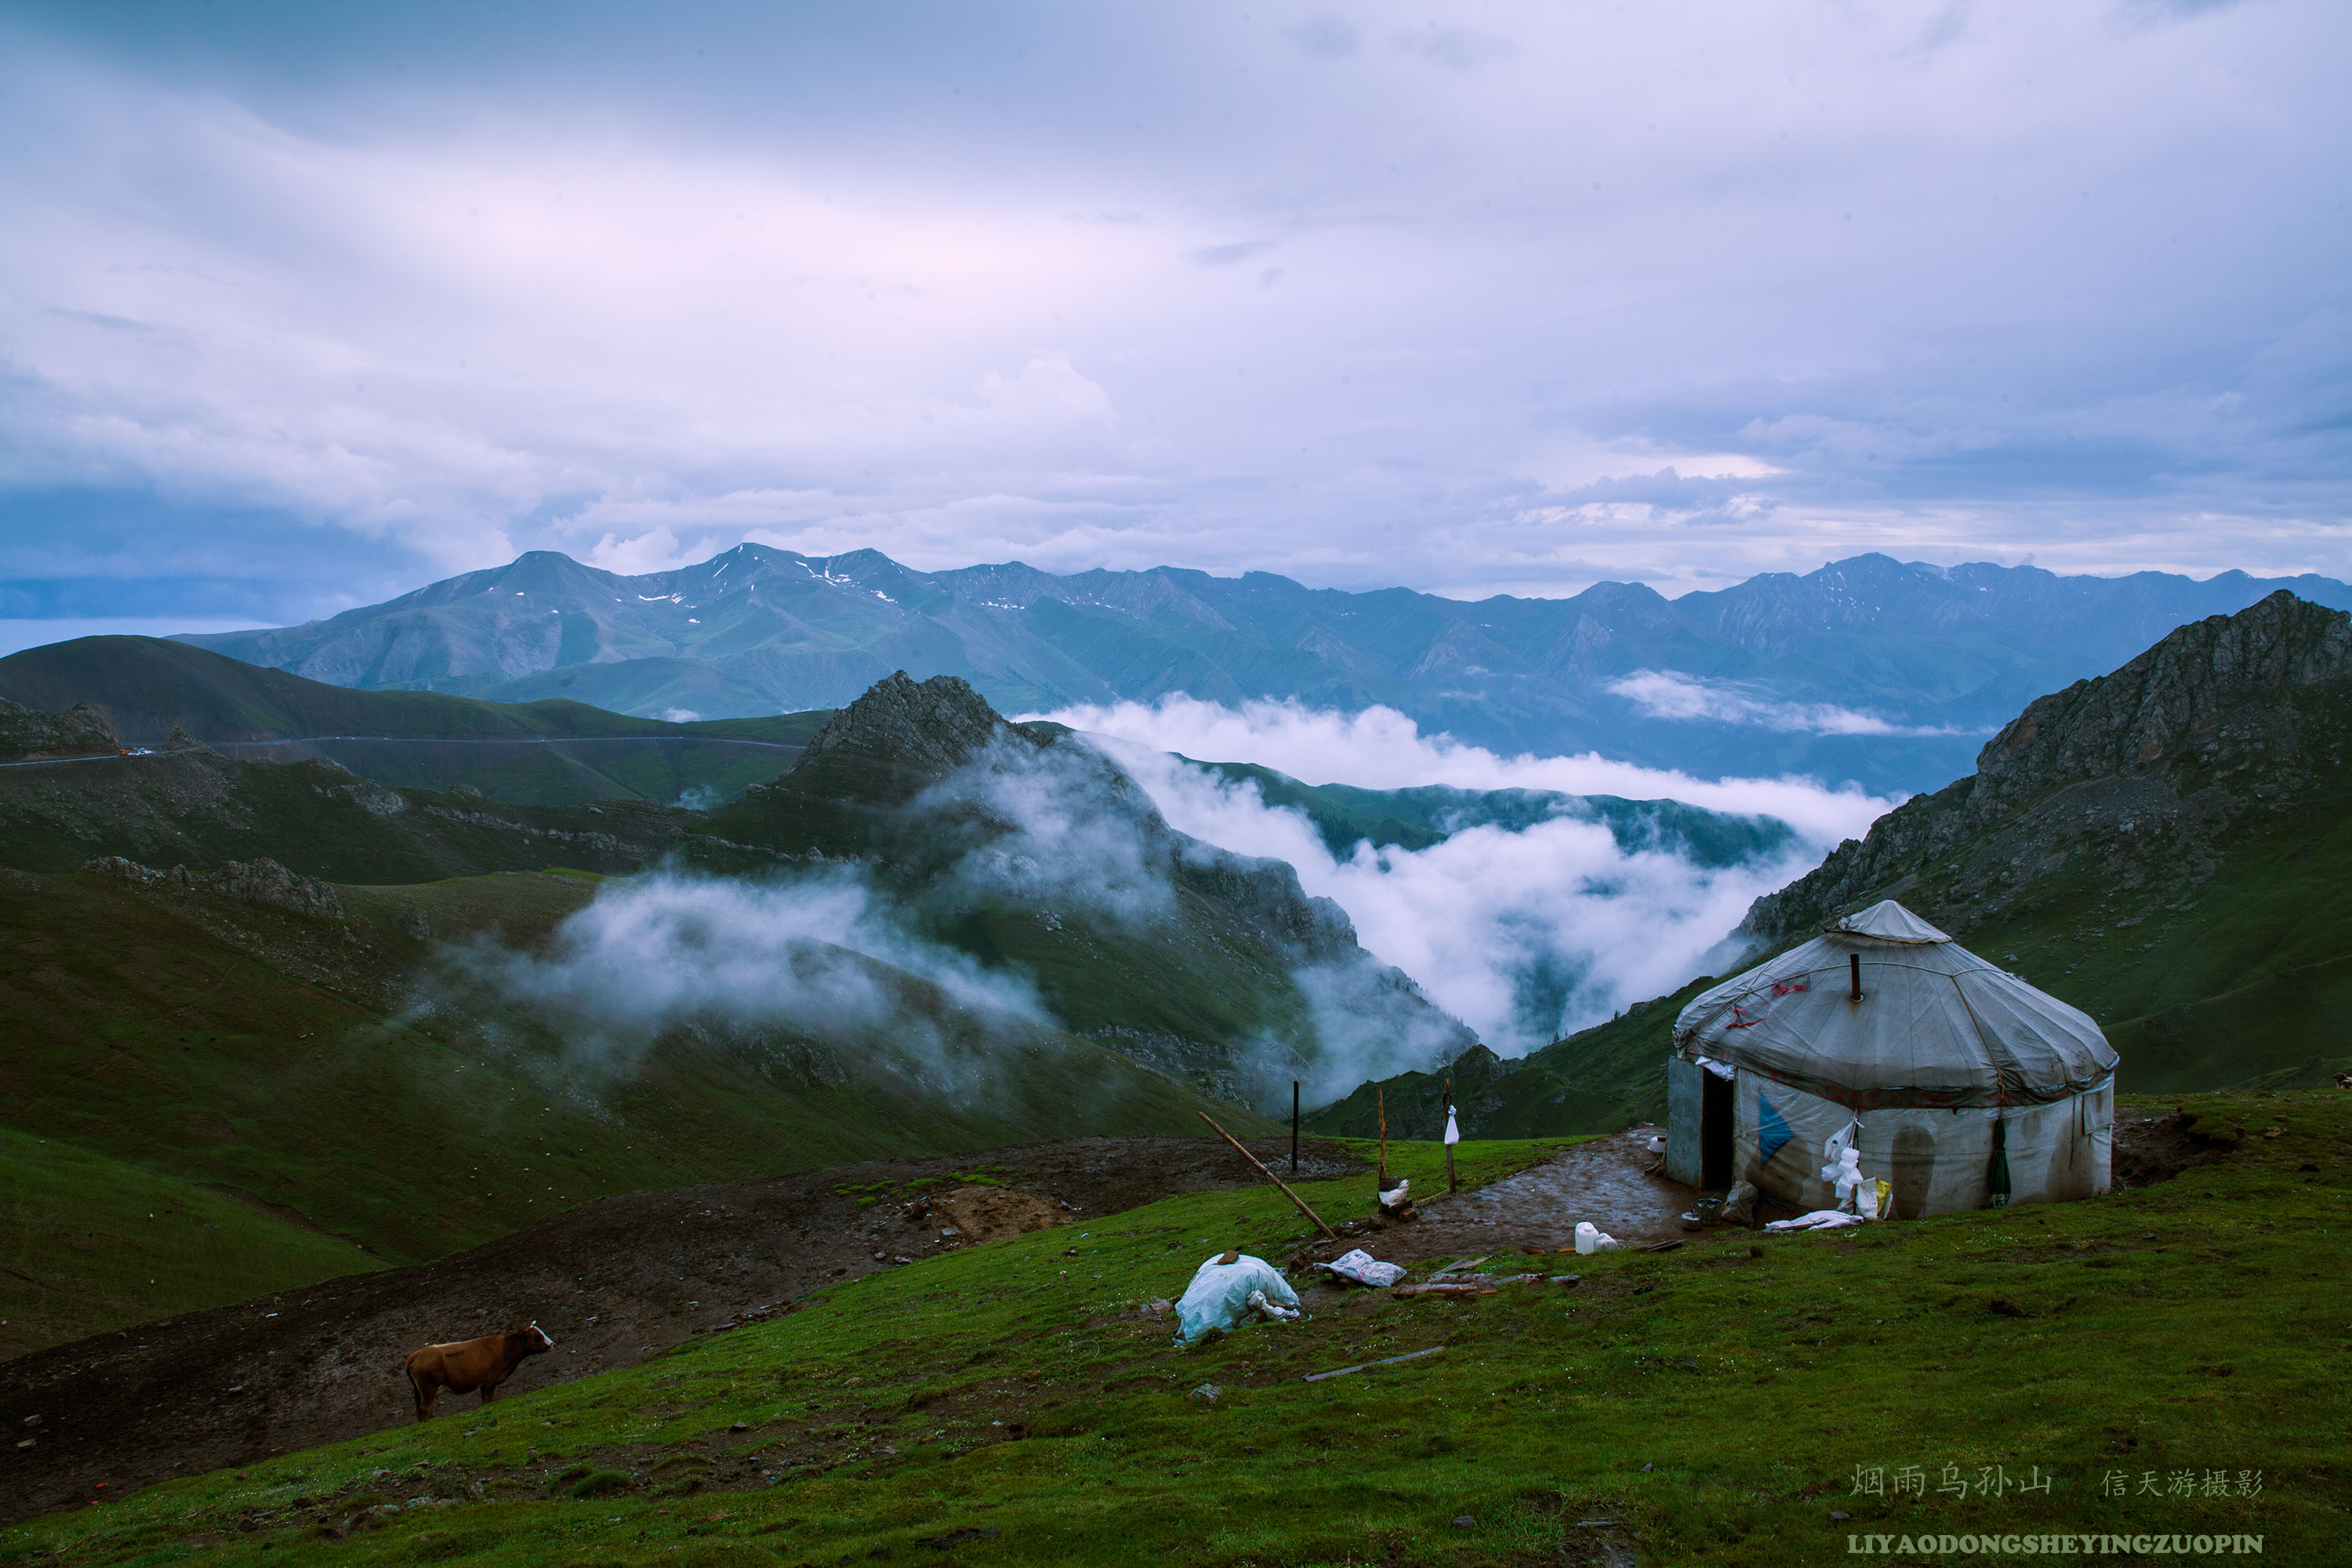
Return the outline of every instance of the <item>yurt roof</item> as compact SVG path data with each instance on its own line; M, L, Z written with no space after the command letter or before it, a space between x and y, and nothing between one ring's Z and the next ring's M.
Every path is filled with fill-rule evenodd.
M2095 1089L2111 1079L2118 1058L2090 1016L1979 957L1891 900L1829 923L1820 936L1706 992L1686 1005L1675 1021L1675 1044L1684 1057L1716 1060L1860 1110L1886 1106L1968 1106L2045 1103ZM1851 978L1858 958L1863 998L1853 1001Z

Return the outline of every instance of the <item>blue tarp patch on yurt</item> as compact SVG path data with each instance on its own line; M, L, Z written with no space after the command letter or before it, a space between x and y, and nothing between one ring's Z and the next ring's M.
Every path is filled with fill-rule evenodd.
M1759 1143L1761 1161L1768 1164L1780 1148L1791 1141L1794 1135L1786 1121L1760 1093L1758 1098Z

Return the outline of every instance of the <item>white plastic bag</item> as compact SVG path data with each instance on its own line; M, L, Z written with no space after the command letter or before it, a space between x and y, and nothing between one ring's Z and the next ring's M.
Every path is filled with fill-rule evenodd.
M1253 1293L1262 1292L1268 1304L1296 1309L1299 1303L1296 1293L1278 1270L1260 1258L1244 1255L1230 1265L1220 1261L1221 1254L1202 1263L1177 1305L1180 1342L1192 1342L1213 1329L1232 1330L1250 1309Z
M1834 1228L1864 1223L1861 1215L1832 1209L1821 1209L1786 1220L1767 1223L1764 1229L1773 1232Z
M1358 1283L1377 1288L1389 1288L1403 1279L1407 1271L1402 1266L1377 1260L1360 1248L1351 1250L1323 1266L1334 1274Z
M1831 1163L1821 1168L1821 1178L1833 1187L1837 1207L1846 1212L1858 1212L1857 1194L1866 1181L1859 1168L1860 1152L1849 1145L1839 1149Z
M1244 1306L1248 1311L1255 1312L1271 1321L1294 1321L1301 1316L1301 1310L1296 1307L1287 1307L1270 1301L1263 1289L1253 1289Z

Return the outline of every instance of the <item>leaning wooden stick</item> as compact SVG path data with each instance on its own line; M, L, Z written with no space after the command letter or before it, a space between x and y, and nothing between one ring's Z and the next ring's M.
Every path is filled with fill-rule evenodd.
M1200 1118L1234 1147L1304 1213L1328 1238L1338 1239L1336 1233L1298 1195L1246 1150L1244 1146L1203 1112L1196 1111Z
M1378 1190L1385 1192L1388 1186L1386 1180L1386 1163L1387 1145L1384 1104L1384 1091L1376 1086L1376 1105L1379 1121L1379 1168L1376 1179Z

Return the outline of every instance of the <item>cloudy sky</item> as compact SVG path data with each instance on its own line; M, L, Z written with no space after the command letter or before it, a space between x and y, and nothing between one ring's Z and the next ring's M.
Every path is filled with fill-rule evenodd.
M1873 549L1924 561L2029 560L2063 571L2352 571L2352 9L2326 3L1347 5L280 5L11 2L0 25L0 616L59 627L100 618L172 628L298 621L541 546L621 569L658 568L751 539L821 553L872 546L922 568L1017 558L1040 565L1276 570L1316 584L1559 595L1611 576L1678 592Z

